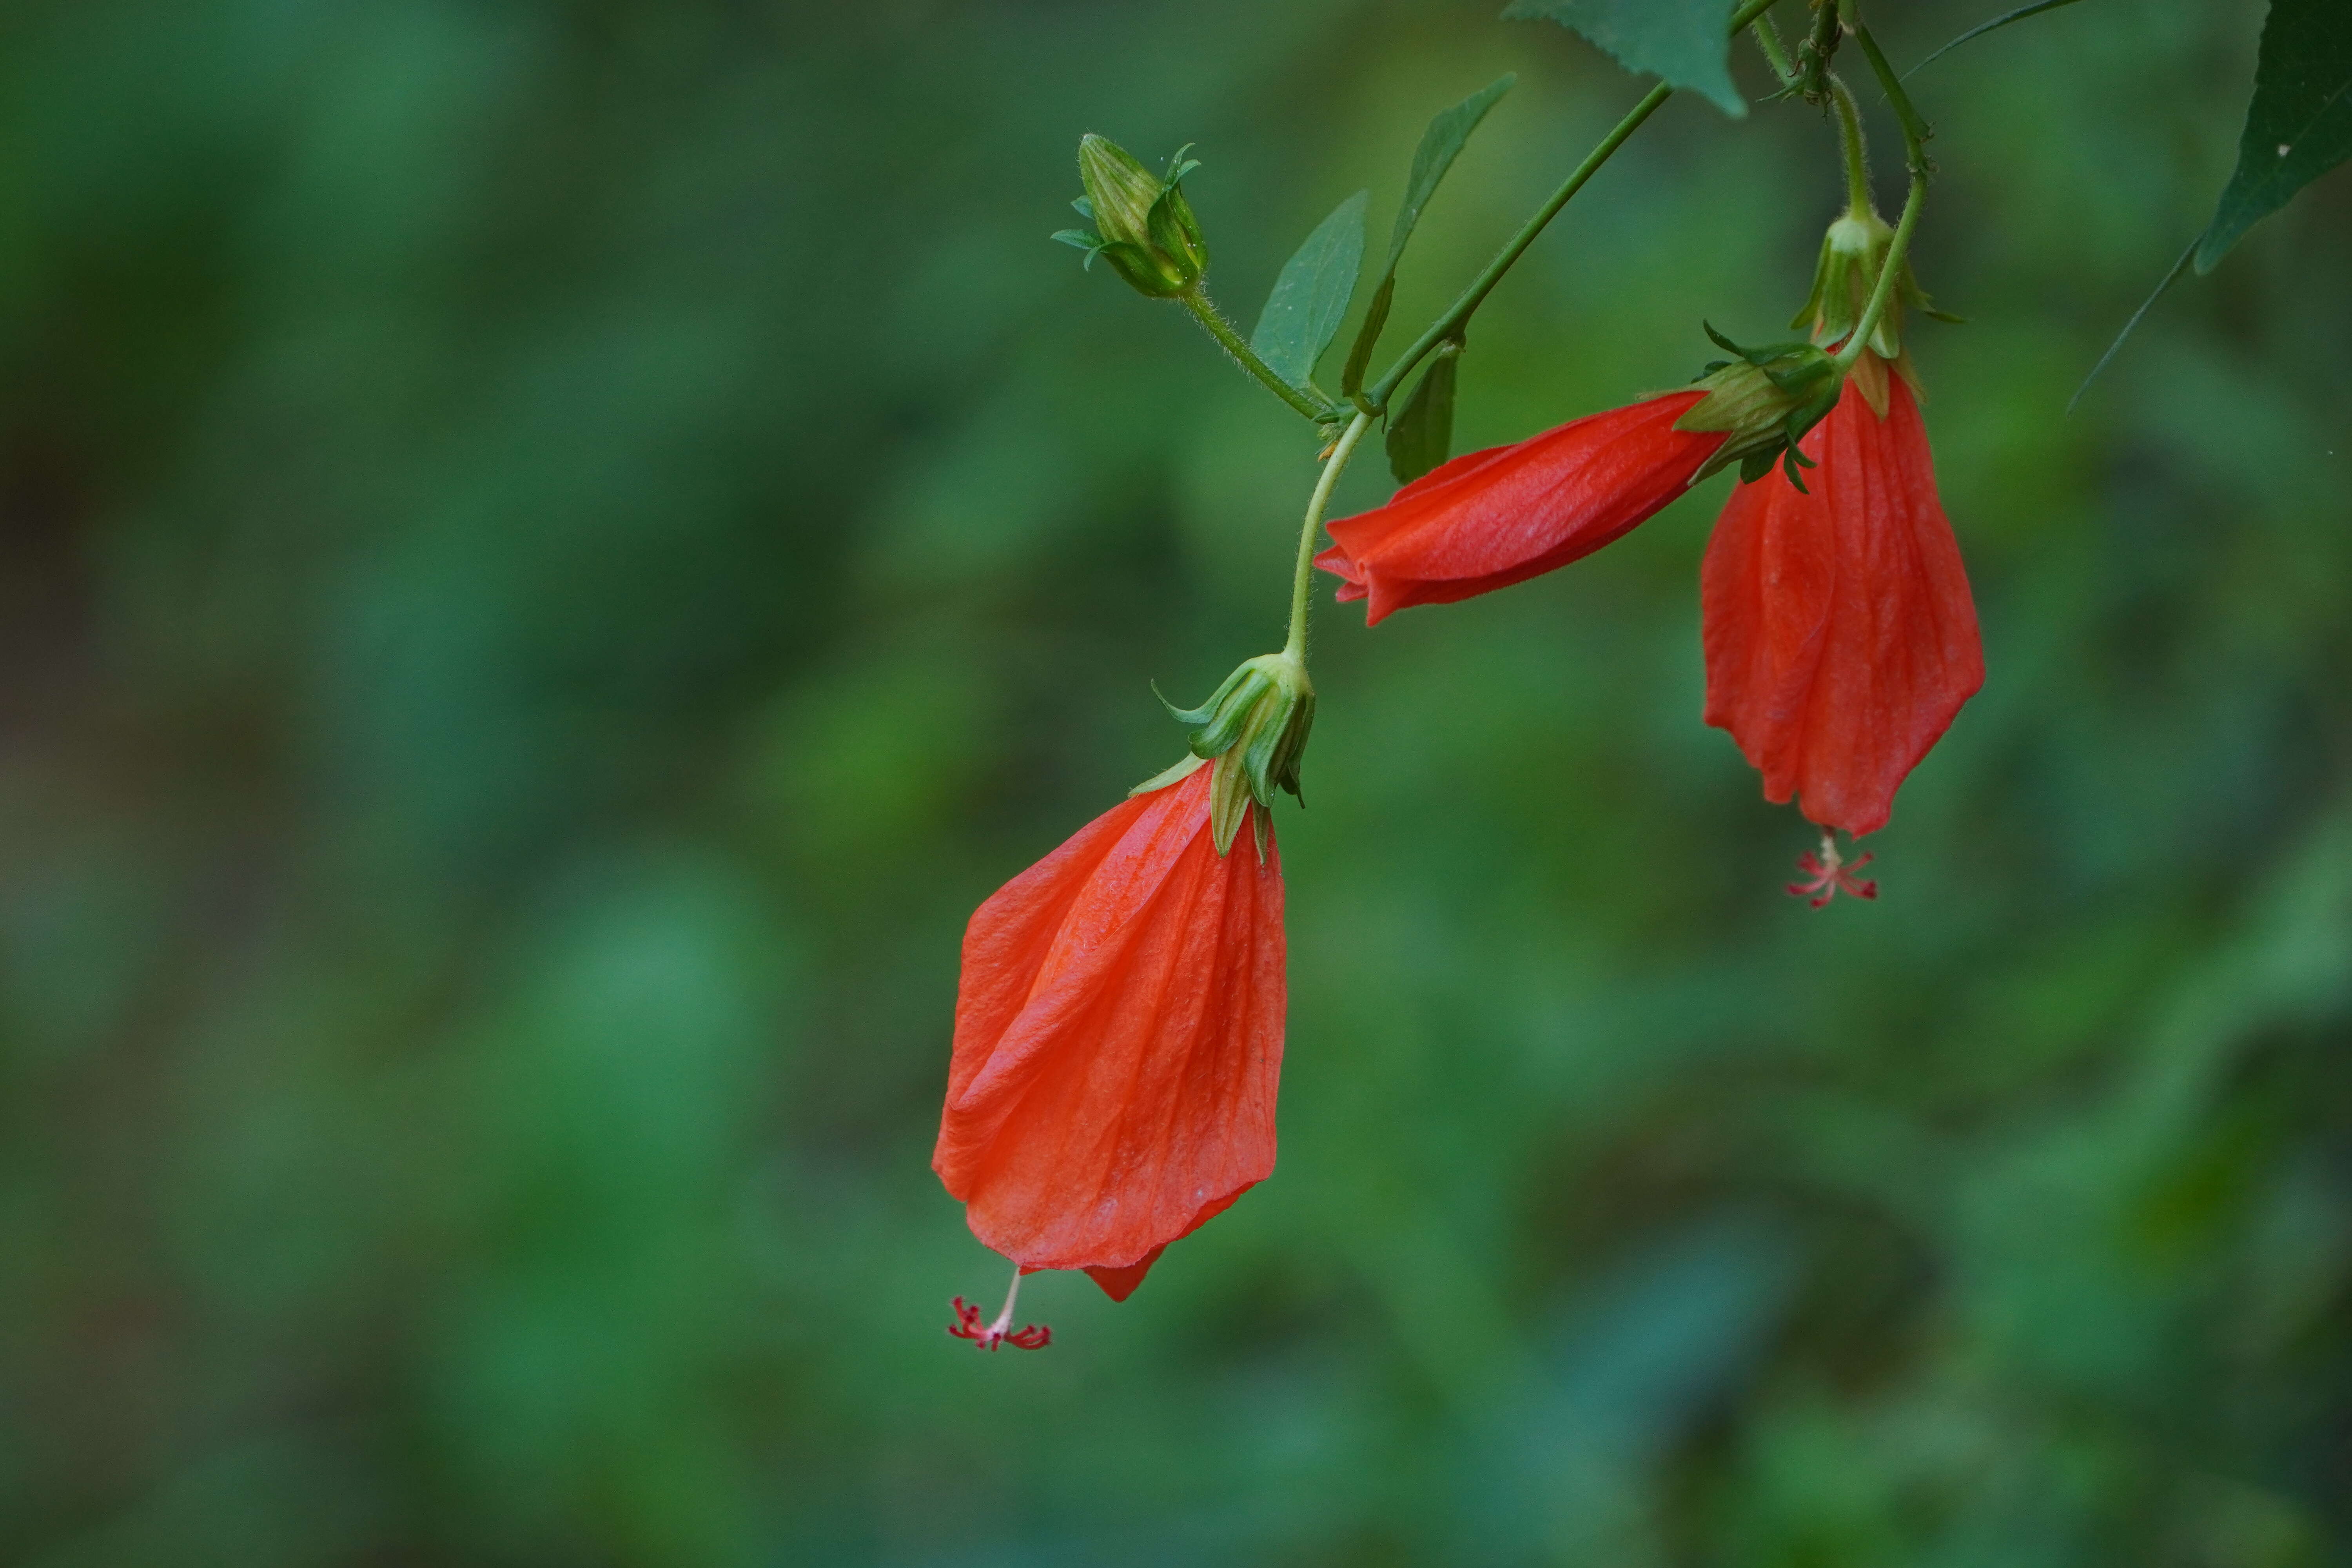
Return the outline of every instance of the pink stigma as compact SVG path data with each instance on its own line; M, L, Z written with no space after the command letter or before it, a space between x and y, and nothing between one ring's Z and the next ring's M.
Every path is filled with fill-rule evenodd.
M1832 830L1823 829L1819 855L1809 852L1799 858L1798 869L1808 880L1787 885L1790 895L1807 898L1816 910L1829 904L1839 890L1864 900L1874 900L1877 894L1876 880L1860 880L1854 874L1875 858L1869 852L1849 865L1841 858Z
M946 1331L950 1336L971 1342L979 1349L993 1352L1007 1344L1024 1350L1041 1349L1051 1343L1051 1329L1043 1325L1027 1325L1014 1331L1011 1325L1022 1274L1016 1264L1013 1283L999 1316L991 1323L982 1325L982 1309L959 1296L951 1302L956 1320Z

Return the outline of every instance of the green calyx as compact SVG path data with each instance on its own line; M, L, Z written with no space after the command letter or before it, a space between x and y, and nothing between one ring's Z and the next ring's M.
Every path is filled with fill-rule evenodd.
M1185 174L1200 165L1180 150L1163 175L1155 175L1131 155L1104 137L1090 133L1081 139L1077 161L1086 194L1072 205L1096 225L1094 230L1063 230L1052 237L1087 251L1088 266L1100 256L1131 286L1148 296L1171 299L1192 289L1207 268L1210 253L1180 184Z
M1858 326L1885 261L1895 231L1874 212L1850 213L1831 225L1824 238L1810 297L1790 323L1793 328L1808 328L1815 343L1841 344ZM1901 329L1905 307L1913 305L1935 319L1954 322L1960 319L1935 309L1915 279L1907 259L1903 263L1894 289L1864 347L1890 363L1902 357Z
M1227 853L1252 803L1262 808L1254 819L1260 859L1266 854L1266 815L1277 788L1299 796L1299 767L1313 721L1316 697L1302 660L1287 652L1253 658L1233 672L1201 707L1185 710L1161 700L1176 721L1189 727L1188 746L1194 758L1212 762L1216 771L1211 785L1211 821L1218 853Z
M1708 338L1738 359L1711 362L1696 383L1707 395L1677 420L1674 428L1694 432L1725 432L1728 437L1694 478L1693 483L1737 462L1744 483L1759 479L1779 460L1793 486L1805 490L1799 468L1814 465L1800 452L1799 442L1836 405L1844 378L1834 360L1813 343L1790 342L1745 349L1706 326Z

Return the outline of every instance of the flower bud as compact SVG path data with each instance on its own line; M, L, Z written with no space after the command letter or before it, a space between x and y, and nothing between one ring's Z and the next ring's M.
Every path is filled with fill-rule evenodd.
M1077 159L1086 195L1078 209L1094 219L1095 232L1066 231L1057 237L1106 258L1127 282L1147 295L1164 298L1182 294L1193 287L1208 264L1208 250L1197 222L1180 187L1183 175L1198 165L1179 151L1165 176L1155 176L1128 153L1104 137L1090 133L1082 138Z
M1213 831L1218 853L1227 853L1253 802L1262 809L1254 819L1260 858L1265 854L1266 816L1277 788L1299 796L1299 766L1313 721L1315 696L1302 659L1286 651L1252 658L1234 670L1202 706L1185 710L1162 701L1173 717L1192 730L1187 741L1193 759L1211 761L1216 769L1210 795ZM1180 770L1172 770L1139 787L1139 791L1158 787ZM1178 765L1181 770L1198 765L1195 761Z
M1844 382L1832 358L1813 344L1795 342L1743 349L1707 326L1708 337L1740 358L1712 363L1696 384L1708 394L1677 420L1674 428L1693 433L1724 432L1727 438L1699 470L1693 482L1738 461L1743 482L1751 482L1768 472L1777 458L1798 489L1805 489L1797 468L1811 464L1797 448L1803 437L1836 405Z

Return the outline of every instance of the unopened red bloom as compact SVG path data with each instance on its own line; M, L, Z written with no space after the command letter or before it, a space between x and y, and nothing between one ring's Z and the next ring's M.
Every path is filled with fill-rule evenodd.
M1085 1269L1113 1299L1125 1300L1166 1247L1223 1210L1272 1170L1286 999L1281 868L1269 834L1263 858L1248 834L1221 856L1210 823L1211 765L1114 807L981 905L965 935L948 1095L933 1164L981 1241L1029 1269ZM960 1336L987 1342L973 1313Z
M1586 416L1526 440L1455 458L1399 490L1385 506L1328 525L1335 544L1317 556L1316 564L1346 579L1338 599L1368 598L1368 625L1409 605L1457 601L1551 571L1610 543L1680 496L1727 438L1725 431L1678 429L1677 423L1708 395L1696 387Z
M1795 797L1811 821L1859 837L1885 825L1896 789L1984 680L1977 619L1957 543L1937 494L1929 446L1911 386L1864 355L1832 413L1802 440L1804 491L1778 469L1735 489L1719 517L1702 567L1707 723L1727 730L1762 776L1767 798L1779 804ZM1884 412L1874 408L1869 392L1884 391Z

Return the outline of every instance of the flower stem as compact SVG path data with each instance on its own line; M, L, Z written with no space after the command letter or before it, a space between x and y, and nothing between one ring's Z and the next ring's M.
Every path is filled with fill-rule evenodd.
M1331 417L1334 409L1279 377L1254 351L1197 285L1177 298L1242 368L1303 416L1320 422Z
M1304 663L1312 591L1312 567L1317 540L1331 491L1373 420L1372 415L1358 412L1333 447L1311 495L1305 516L1296 564L1289 626L1284 653Z
M1870 186L1865 142L1857 108L1852 91L1833 73L1829 77L1844 158L1849 203L1848 216L1858 219L1869 217L1876 211Z
M1768 14L1755 18L1751 35L1771 70L1784 89L1794 89L1798 79L1797 73L1786 52L1777 28Z
M1900 123L1910 168L1916 177L1924 179L1934 168L1923 148L1932 131L1912 103L1898 77L1856 11L1847 25L1858 42Z
M1921 208L1927 182L1925 174L1914 172L1905 205L1867 306L1843 349L1835 357L1841 374L1853 365L1876 329L1902 273L1908 245Z
M1433 322L1362 395L1360 405L1384 411L1389 397L1419 363L1441 342L1460 334L1482 301L1558 213L1675 89L1661 81L1608 133L1467 287L1443 316ZM1747 0L1730 19L1729 33L1735 37L1779 0Z
M1906 202L1874 289L1857 326L1835 359L1841 372L1853 364L1878 324L1899 280L1932 169L1923 145L1930 131L1904 91L1899 79L1867 29L1851 0L1838 0L1846 28L1854 35L1895 112L1904 140L1910 179Z

